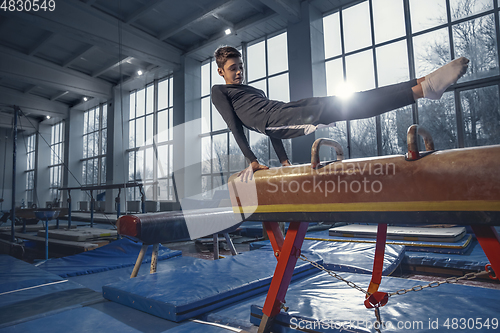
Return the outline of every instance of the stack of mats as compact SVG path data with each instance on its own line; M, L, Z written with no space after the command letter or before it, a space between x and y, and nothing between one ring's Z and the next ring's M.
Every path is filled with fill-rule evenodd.
M48 272L64 277L70 277L96 273L125 267L134 266L142 245L125 238L122 238L97 249L71 256L48 260L37 266ZM182 251L173 251L161 245L160 244L158 255L158 261L182 255ZM152 250L152 246L149 246L148 250L144 258L143 263L150 262Z
M387 235L387 244L396 245L404 245L407 251L417 251L441 253L450 253L457 254L464 253L470 245L472 239L471 235L466 233L466 229L462 227L438 228L426 228L406 227L388 226ZM352 224L329 229L328 236L329 240L341 242L366 243L375 243L375 239L377 230L377 225L367 225Z
M103 296L107 299L162 318L177 322L205 313L229 304L233 304L239 301L257 294L267 292L272 278L277 261L272 251L251 251L235 256L215 261L198 260L189 266L184 266L172 271L165 271L103 286ZM315 273L317 269L307 262L299 261L295 267L293 280ZM309 252L310 259L321 264L320 258Z

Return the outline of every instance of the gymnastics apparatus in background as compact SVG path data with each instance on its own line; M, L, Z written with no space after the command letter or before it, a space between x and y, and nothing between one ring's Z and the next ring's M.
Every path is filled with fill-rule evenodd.
M262 221L271 242L275 256L278 261L263 309L263 315L259 329L260 333L269 332L274 318L285 306L285 296L298 258L302 257L301 248L309 222L353 222L378 223L378 229L372 278L367 290L355 286L366 294L365 307L374 309L380 322L378 309L387 303L390 294L378 291L381 280L387 228L387 224L449 224L470 225L490 263L481 274L488 274L493 279L498 279L494 272L500 272L500 238L494 227L500 225L500 145L436 151L430 134L415 124L408 129L408 154L343 160L342 147L331 139L319 139L313 144L311 164L306 164L258 171L247 182L238 174L231 175L228 182L232 208L213 209L207 212L170 212L121 217L117 223L119 234L135 237L147 244L169 241L174 226L184 231L183 235L192 239L220 232L239 225L242 221ZM334 147L338 155L335 161L319 162L319 148L324 145ZM417 142L419 135L424 139L426 152L419 152ZM285 238L277 222L290 222Z

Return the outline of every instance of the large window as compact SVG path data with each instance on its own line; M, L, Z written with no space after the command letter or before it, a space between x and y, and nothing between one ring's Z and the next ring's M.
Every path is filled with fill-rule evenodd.
M86 185L101 185L106 183L106 169L107 125L107 104L103 104L89 110L84 113L84 128L83 143L82 176L82 183Z
M323 18L328 95L341 95L348 91L360 91L422 77L453 59L464 56L471 60L468 72L457 84L438 101L422 99L415 105L386 113L378 117L341 123L329 129L329 136L343 144L351 157L371 156L385 154L398 154L406 152L406 129L413 123L418 123L430 131L438 149L500 143L499 80L497 23L499 14L497 0L410 0L405 8L405 1L395 0L367 0L339 10Z
M201 100L202 122L201 136L202 144L202 162L201 169L202 193L206 196L210 196L212 189L223 185L227 182L228 174L244 169L246 164L245 159L223 119L215 107L211 102L211 86L218 84L225 84L224 79L217 74L217 65L214 59L211 59L203 64L201 70L201 79L202 95Z
M64 120L55 124L51 128L51 142L50 146L51 152L51 158L49 167L50 181L50 196L51 200L59 199L59 188L61 187L62 179L63 162L64 158Z
M225 84L224 79L217 74L217 66L214 59L210 59L202 65L202 96L201 100L202 108L202 192L210 196L211 190L226 184L229 175L242 170L248 166L243 155L224 121L211 101L210 97L211 87L216 84ZM271 99L289 102L289 97L287 43L287 36L286 32L260 40L248 45L244 45L240 50L246 57L244 61L246 69L245 77L248 84L262 90ZM267 136L249 130L246 134L252 149L260 163L272 166L276 166L280 164ZM291 140L284 140L284 144L288 154L291 159Z
M269 99L290 102L289 87L288 62L287 49L287 33L285 32L280 34L249 45L247 49L247 76L248 84L264 91ZM271 166L279 166L280 162L277 157L269 139L266 135L252 131L250 131L250 145L253 151L260 163ZM291 140L283 140L284 146L291 161Z
M27 207L31 207L32 205L37 203L37 198L35 197L36 193L35 188L35 170L36 148L36 134L33 134L28 137L27 142L27 162L25 174L26 174L26 203Z
M129 136L129 147L128 151L129 165L129 181L136 181L144 184L147 200L164 201L174 200L172 172L173 168L173 94L172 77L149 83L145 88L130 93ZM140 200L139 188L129 188L127 200Z

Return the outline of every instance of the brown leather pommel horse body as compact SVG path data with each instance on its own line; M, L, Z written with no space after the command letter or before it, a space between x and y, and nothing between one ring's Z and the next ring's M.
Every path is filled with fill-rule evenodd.
M246 182L237 174L230 177L228 184L233 211L244 220L263 221L278 262L263 310L264 315L258 332L269 332L272 320L284 306L285 296L309 222L360 222L379 223L379 229L388 224L451 224L470 225L489 260L494 272L500 273L500 238L493 227L500 224L500 145L438 151L434 149L432 139L428 133L413 125L408 132L408 154L343 160L340 145L321 139L313 146L311 164L269 169L256 172L251 180ZM319 163L319 148L326 143L337 150L337 161ZM422 153L417 150L417 134L424 138L427 151ZM291 222L285 239L276 222Z

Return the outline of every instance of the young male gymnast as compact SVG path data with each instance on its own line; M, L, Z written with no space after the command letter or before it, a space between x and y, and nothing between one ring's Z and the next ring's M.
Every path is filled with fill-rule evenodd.
M244 172L242 180L251 178L253 173L259 170L268 169L268 167L260 164L251 149L243 131L243 126L269 136L281 164L285 166L291 165L289 161L281 139L287 139L309 134L315 131L319 125L328 125L338 121L359 119L372 117L416 102L418 98L440 99L446 89L464 75L468 67L469 60L463 57L454 60L424 77L367 91L356 93L347 100L335 96L323 97L314 97L286 103L279 101L269 100L262 90L244 84L243 64L240 51L230 46L218 47L214 54L218 68L218 74L224 78L226 85L213 85L211 94L213 103L227 124L244 155L250 162L250 166Z

